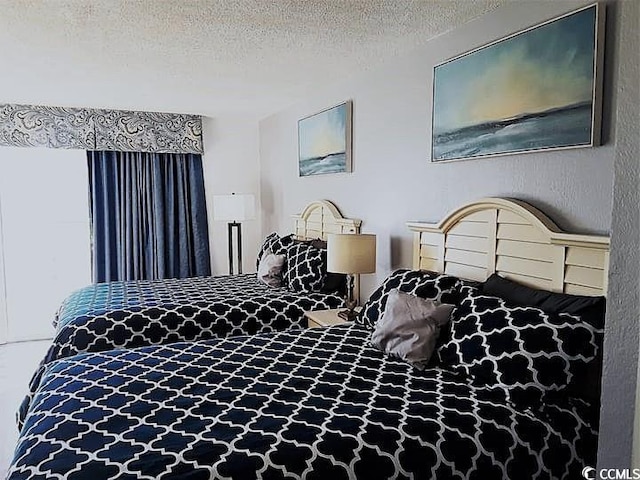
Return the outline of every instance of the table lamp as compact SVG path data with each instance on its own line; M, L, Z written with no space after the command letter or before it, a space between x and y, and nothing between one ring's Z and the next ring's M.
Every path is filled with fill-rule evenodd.
M354 310L359 300L354 298L354 276L359 274L374 273L376 268L376 236L372 234L330 234L327 238L327 272L347 274L347 291L346 310L339 312L339 316L348 320L353 320L357 314Z
M253 194L237 194L234 193L226 195L213 195L213 218L217 221L228 221L228 249L229 271L230 275L234 273L234 260L233 231L236 230L237 267L238 274L242 274L242 245L241 222L247 220L255 219L255 199Z

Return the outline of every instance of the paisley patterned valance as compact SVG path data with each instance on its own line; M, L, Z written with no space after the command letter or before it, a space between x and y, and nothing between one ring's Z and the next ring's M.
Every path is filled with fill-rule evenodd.
M81 108L74 108L5 104L0 104L0 146L64 148L72 149L128 151L166 153L203 153L202 130L201 116L181 114Z

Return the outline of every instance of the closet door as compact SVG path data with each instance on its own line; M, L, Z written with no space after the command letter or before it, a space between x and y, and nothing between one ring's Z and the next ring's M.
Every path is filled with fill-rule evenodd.
M11 341L31 340L51 337L53 333L51 322L60 303L69 292L90 283L90 245L86 153L81 150L65 150L30 148L5 148L0 148L0 204L2 221L5 289L4 300L6 307L6 340Z

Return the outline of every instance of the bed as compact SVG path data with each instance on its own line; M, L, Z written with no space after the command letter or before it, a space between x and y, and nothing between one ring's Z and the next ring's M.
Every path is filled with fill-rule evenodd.
M52 344L30 383L29 392L18 414L19 426L28 407L31 395L37 387L44 366L54 360L84 352L92 352L211 338L271 332L306 326L304 311L338 308L344 304L343 296L338 292L319 292L293 291L284 287L273 288L258 280L255 274L236 275L145 281L112 282L91 285L72 293L61 305L54 320L56 331ZM293 227L296 240L326 239L328 233L358 233L362 221L343 217L335 205L325 199L309 203L299 215L295 215Z
M291 324L301 326L300 312L288 312L287 316L282 314L299 300L310 300L304 304L306 310L326 308L340 300L338 295L323 295L287 291L287 289L268 289L254 274L146 281L114 282L91 285L73 293L63 302L56 315L53 323L57 334L66 344L58 346L59 350L69 349L72 354L84 351L81 345L104 341L107 348L120 347L131 338L133 342L144 341L140 323L144 323L147 329L162 323L175 323L176 319L198 318L197 323L205 324L210 321L220 323L229 318L229 310L233 310L232 321L218 327L222 336L227 332L231 334L250 334L281 329L282 325L276 325L289 320ZM297 241L324 239L331 233L359 233L361 220L344 218L336 206L327 200L313 201L306 206L301 214L294 216L294 234ZM272 313L260 318L254 314L259 306L274 299L280 300L269 304ZM92 335L92 330L111 332L117 325L120 329L115 338L102 334L96 339L88 339L83 336ZM82 330L82 338L76 346L69 340L75 336L75 330ZM185 338L171 336L169 340L193 340L193 337ZM237 303L229 304L230 299L237 299ZM156 335L169 334L163 330ZM220 300L223 305L218 311L218 304ZM150 343L160 343L150 339ZM102 325L103 321L110 324Z
M583 467L594 462L598 428L587 401L569 396L549 396L540 405L523 408L515 404L510 391L479 385L471 377L439 364L420 371L369 346L370 330L360 322L319 329L298 330L78 354L51 362L45 369L22 429L8 478L374 478L482 479L487 478L579 478ZM605 292L607 238L562 233L538 211L523 203L502 199L486 199L458 209L438 224L410 223L415 235L415 266L445 272L437 281L463 269L480 282L496 270L534 283L551 282L552 291L589 291L593 296ZM550 261L531 258L538 247L549 247ZM529 247L512 250L513 242Z

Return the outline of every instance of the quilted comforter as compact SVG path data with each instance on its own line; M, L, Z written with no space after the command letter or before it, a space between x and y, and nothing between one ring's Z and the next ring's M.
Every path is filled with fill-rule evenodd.
M291 330L277 333L82 354L58 360L47 365L23 426L8 479L75 479L226 479L275 478L336 479L430 478L445 479L576 479L585 465L593 465L597 432L586 414L587 405L579 401L551 403L536 411L517 409L494 391L472 386L468 378L436 367L419 372L401 361L386 357L368 344L369 332L361 327L347 324L323 329Z
M256 279L255 274L146 281L112 282L92 285L72 293L62 304L55 318L56 333L51 346L30 383L30 391L18 414L18 424L20 425L32 394L38 385L44 366L52 361L84 352L93 352L222 337L280 331L285 329L305 327L304 311L342 307L344 301L340 296L321 293L296 293L283 288L271 288Z

